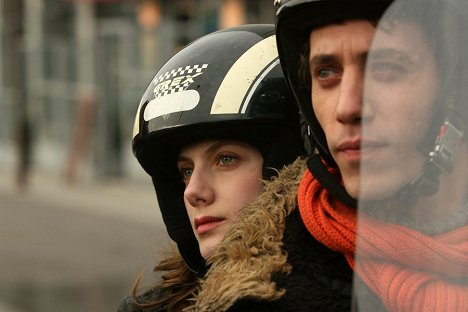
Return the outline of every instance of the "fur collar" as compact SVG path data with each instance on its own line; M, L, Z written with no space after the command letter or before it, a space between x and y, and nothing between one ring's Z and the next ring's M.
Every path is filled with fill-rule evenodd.
M241 298L249 297L264 301L270 301L278 299L284 294L285 290L276 288L276 284L272 280L272 275L276 273L290 273L291 267L287 261L287 255L282 248L282 241L286 217L296 208L297 201L296 199L299 182L306 168L305 160L299 159L292 164L281 170L277 178L266 183L264 191L255 202L244 208L241 212L240 219L228 234L208 261L210 268L201 284L198 292L194 298L194 304L185 311L225 311Z

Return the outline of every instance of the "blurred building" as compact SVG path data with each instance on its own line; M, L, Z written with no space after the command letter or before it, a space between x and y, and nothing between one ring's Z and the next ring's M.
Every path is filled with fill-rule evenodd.
M31 175L39 173L60 178L69 186L102 179L117 178L130 181L148 180L131 154L131 138L134 116L140 98L158 67L188 42L215 30L244 23L274 23L273 0L0 0L0 175L10 177L19 188L27 189ZM15 279L15 272L10 272L8 279L2 276L0 283L0 312L15 311L115 311L115 305L109 305L109 301L115 300L128 290L131 280L124 283L119 278L86 284L86 278L77 279L73 286L54 287L54 279L47 279L49 285L44 288ZM63 308L64 301L72 302L75 309ZM75 278L80 272L74 274L64 278ZM54 302L55 298L62 298L63 302ZM56 270L51 262L49 270ZM8 302L2 302L6 293ZM23 204L32 205L33 201ZM59 263L66 267L68 263Z
M133 175L135 163L131 158L130 147L132 123L139 98L158 67L175 52L189 42L207 33L226 27L244 23L273 23L274 9L271 0L140 0L0 0L0 98L0 166L11 166L21 172L21 167L31 166L51 172L64 173L72 181L91 175Z

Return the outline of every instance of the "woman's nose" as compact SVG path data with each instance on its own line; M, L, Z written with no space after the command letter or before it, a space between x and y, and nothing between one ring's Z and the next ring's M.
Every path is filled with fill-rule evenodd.
M184 196L191 206L198 208L211 204L214 200L215 190L214 192L213 178L208 174L201 171L193 170L192 174L184 192Z

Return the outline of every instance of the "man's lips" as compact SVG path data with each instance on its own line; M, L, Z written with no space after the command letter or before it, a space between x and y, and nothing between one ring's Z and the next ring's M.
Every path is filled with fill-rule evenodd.
M368 139L363 141L359 140L354 140L346 141L342 143L337 146L337 151L343 153L347 159L352 160L358 160L365 157L369 157L383 147L384 147L388 144L380 140Z
M210 216L202 216L204 217L196 218L194 221L195 229L196 231L199 235L205 233L213 228L217 226L222 222L225 220L222 218Z
M337 148L339 151L352 150L360 149L361 144L360 140L353 140L351 141L346 141L338 145Z
M360 140L356 139L357 140L353 140L345 141L339 144L336 148L338 152L344 154L345 157L349 160L358 160L360 156L361 147Z

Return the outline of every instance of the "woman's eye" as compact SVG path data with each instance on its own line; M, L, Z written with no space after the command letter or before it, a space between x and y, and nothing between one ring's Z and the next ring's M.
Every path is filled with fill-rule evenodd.
M218 159L218 164L223 165L223 166L232 164L235 160L235 157L230 155L220 155Z
M190 178L193 172L193 169L191 168L181 168L180 171L181 175L184 180Z

